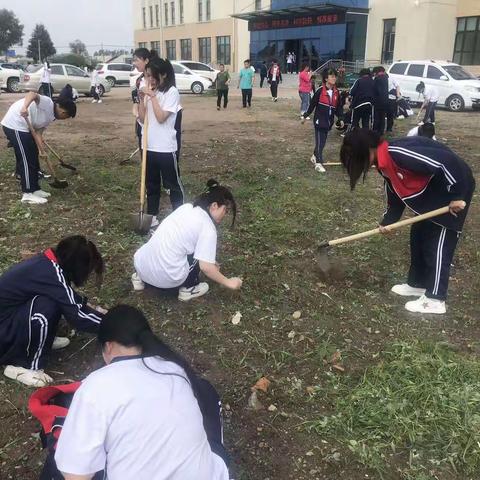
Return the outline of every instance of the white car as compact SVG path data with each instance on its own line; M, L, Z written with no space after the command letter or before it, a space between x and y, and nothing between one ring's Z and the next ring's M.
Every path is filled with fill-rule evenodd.
M214 69L205 63L186 60L180 60L176 62L182 65L190 70L194 73L201 76L209 79L213 82L215 82L217 75L220 71Z
M6 68L0 66L0 89L4 89L11 93L18 93L21 89L20 84L23 80L24 72L21 70Z
M100 79L104 79L109 82L111 87L122 84L128 85L130 80L130 73L134 70L134 66L130 64L124 63L115 63L111 63L99 64L96 68Z
M445 105L450 111L461 111L467 108L480 107L480 81L476 77L465 70L462 66L450 62L429 60L425 61L397 61L392 64L387 73L399 83L401 94L412 102L422 102L423 98L416 91L416 87L422 80L426 86L431 85L437 87L439 94L439 104Z
M78 67L66 64L50 64L51 74L52 93L58 93L64 88L66 84L69 84L81 94L89 95L91 87L90 76L85 71ZM40 85L43 72L43 66L37 66L34 71L25 73L22 81L20 85L21 89L29 91L38 91ZM100 86L99 84L100 95L110 91L110 85L105 79L100 79Z
M187 92L191 92L195 94L200 94L213 87L213 82L207 78L199 76L186 67L175 61L171 61L175 74L176 86L179 91ZM135 88L137 79L140 74L136 69L131 73L130 80L130 86L132 90Z

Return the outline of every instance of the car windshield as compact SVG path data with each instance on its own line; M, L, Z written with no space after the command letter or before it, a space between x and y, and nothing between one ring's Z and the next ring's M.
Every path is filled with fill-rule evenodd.
M463 69L461 66L457 65L452 65L450 66L443 66L443 67L449 74L454 80L472 80L472 79L476 80L476 77L472 74Z

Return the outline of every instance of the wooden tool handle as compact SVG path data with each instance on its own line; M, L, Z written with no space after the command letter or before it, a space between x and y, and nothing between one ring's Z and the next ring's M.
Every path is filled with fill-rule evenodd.
M41 156L44 156L45 154L43 150L43 146L42 146L38 137L38 135L34 129L32 124L29 118L27 116L25 119L28 127L33 138L36 144L38 149Z
M61 157L56 152L44 139L44 143L51 153L60 161L62 161Z
M142 142L142 155L141 174L140 197L140 206L141 212L144 212L145 200L146 178L147 153L148 141L148 111L147 102L145 102L145 115L143 127Z
M441 208L410 218L391 224L383 228L389 231L394 231L406 226L428 219L444 214L449 213L449 205ZM371 230L345 237L329 241L327 246L332 246L350 242L352 241L359 240L369 237L373 235L381 233L380 228L376 228Z

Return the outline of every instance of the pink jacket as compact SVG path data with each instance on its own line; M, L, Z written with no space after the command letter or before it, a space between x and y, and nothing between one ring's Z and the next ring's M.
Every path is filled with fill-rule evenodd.
M310 93L312 89L310 77L310 73L309 72L302 71L299 75L299 92L304 93Z

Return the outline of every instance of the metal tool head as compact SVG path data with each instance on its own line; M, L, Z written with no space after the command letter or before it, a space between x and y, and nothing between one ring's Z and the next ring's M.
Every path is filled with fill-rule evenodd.
M142 212L138 212L130 215L131 224L134 231L140 235L144 235L148 233L150 229L152 223L153 215L146 214Z
M49 183L49 185L53 188L60 189L64 189L68 187L68 182L65 180L60 180L56 178L54 178L52 182Z

